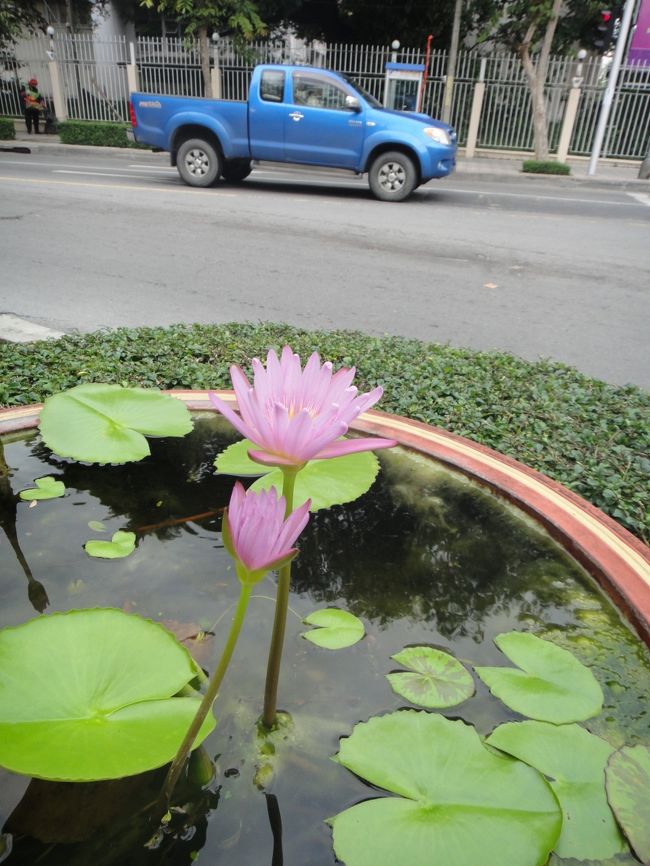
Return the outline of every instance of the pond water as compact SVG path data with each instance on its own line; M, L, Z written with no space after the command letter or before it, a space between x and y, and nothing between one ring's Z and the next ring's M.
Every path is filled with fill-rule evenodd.
M260 762L254 724L261 707L275 588L272 579L257 585L242 635L215 707L218 726L204 744L218 771L208 789L187 789L189 818L174 814L167 833L151 839L151 830L128 817L158 785L161 772L128 782L77 786L35 782L0 770L0 860L14 866L118 866L187 866L196 861L214 866L329 866L336 863L325 819L378 792L329 759L357 722L405 706L384 677L398 666L390 657L407 645L429 644L449 651L467 664L508 664L493 644L494 636L513 629L526 630L559 643L591 667L606 693L603 714L584 725L617 746L649 739L650 656L594 582L541 529L497 497L420 456L399 448L380 453L382 470L371 491L356 502L317 513L306 529L295 564L278 704L294 719L291 737L275 737L275 773L262 792L253 782ZM122 467L87 466L55 458L32 432L5 438L5 456L12 473L1 500L0 626L13 625L29 620L47 602L47 612L110 605L163 622L182 638L206 635L187 644L205 669L215 669L239 587L220 537L221 516L234 480L214 475L213 460L235 437L220 418L204 415L196 417L194 433L182 440L152 441L152 458ZM324 606L338 606L363 618L367 637L349 649L330 652L301 639L303 617ZM500 722L520 718L491 696L476 677L476 695L444 714L470 722L485 736ZM136 532L138 548L128 558L111 561L89 558L81 546L91 538L107 539L119 528ZM65 482L67 496L31 506L13 496L48 473ZM630 854L610 862L637 863Z

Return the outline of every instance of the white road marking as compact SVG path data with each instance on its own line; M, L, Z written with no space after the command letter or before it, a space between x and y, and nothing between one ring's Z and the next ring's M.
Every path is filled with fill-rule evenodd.
M646 193L637 193L629 192L626 194L638 201L642 204L646 206L650 207L650 194Z
M56 339L63 336L63 332L58 331L35 323L23 318L10 314L0 314L0 338L10 342L21 343L25 343L39 340L52 339Z
M54 174L66 174L103 177L124 178L133 179L138 177L132 174L128 174L108 172L85 170L66 170L58 169L51 172Z
M441 186L438 190L431 187L420 187L421 191L432 193L442 191L483 196L488 196L521 198L529 200L545 200L562 202L567 203L600 204L611 206L630 206L630 202L620 201L575 198L546 195L504 192L505 191L472 190Z

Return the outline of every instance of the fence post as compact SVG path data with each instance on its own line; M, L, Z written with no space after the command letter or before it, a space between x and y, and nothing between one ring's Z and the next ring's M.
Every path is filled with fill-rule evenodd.
M136 62L134 42L133 44L132 40L129 44L130 48L130 62L127 66L127 80L129 93L140 91L138 70Z
M557 153L557 158L559 162L565 162L567 157L575 124L581 93L581 88L579 87L571 87L565 109Z
M66 121L68 117L67 108L67 104L62 84L58 62L53 59L48 61L48 65L51 83L55 114L58 121Z
M479 79L475 85L473 95L466 147L466 158L473 158L475 154L477 140L480 120L485 92L485 80L486 59L482 57L480 66Z

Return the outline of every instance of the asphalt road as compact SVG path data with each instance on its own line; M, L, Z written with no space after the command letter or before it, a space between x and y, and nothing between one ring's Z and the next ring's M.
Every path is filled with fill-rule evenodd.
M633 383L650 389L650 196L613 187L599 188L551 179L487 179L463 174L422 186L406 204L383 204L371 198L364 180L332 173L260 167L244 184L197 190L184 186L164 154L86 155L72 151L64 155L0 153L0 242L1 266L0 313L10 313L62 331L184 322L281 321L309 328L356 328L371 334L389 333L486 350L506 350L532 360L546 356L575 366L587 374L618 384Z

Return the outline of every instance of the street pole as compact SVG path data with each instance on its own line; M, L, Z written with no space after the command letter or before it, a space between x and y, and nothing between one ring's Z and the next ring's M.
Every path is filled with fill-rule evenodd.
M455 73L457 62L458 47L460 31L460 22L463 0L455 0L454 14L446 77L445 82L441 120L446 123L450 123L453 92Z
M597 166L606 132L612 103L618 79L619 72L624 52L626 51L629 32L635 4L635 0L626 0L620 32L617 41L613 60L609 73L591 153L588 171L588 176L595 176Z

